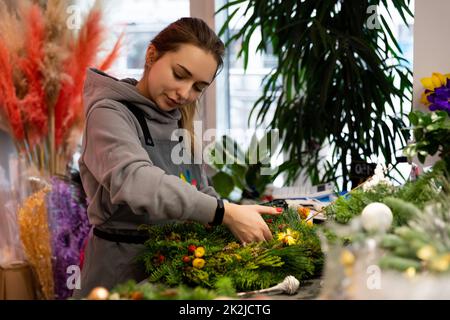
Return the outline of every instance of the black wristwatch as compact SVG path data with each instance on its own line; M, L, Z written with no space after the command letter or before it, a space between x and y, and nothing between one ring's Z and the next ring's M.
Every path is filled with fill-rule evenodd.
M215 213L215 215L213 221L208 225L215 226L222 224L225 210L224 208L224 204L223 200L219 199L217 199L217 207Z

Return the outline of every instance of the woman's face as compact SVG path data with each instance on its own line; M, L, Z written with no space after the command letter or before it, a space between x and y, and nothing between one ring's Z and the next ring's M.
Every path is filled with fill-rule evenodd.
M144 89L145 95L157 104L159 108L165 111L170 111L196 101L213 80L217 67L217 63L213 55L193 45L185 44L180 46L178 50L174 52L168 52L164 54L151 64L147 74L146 85Z

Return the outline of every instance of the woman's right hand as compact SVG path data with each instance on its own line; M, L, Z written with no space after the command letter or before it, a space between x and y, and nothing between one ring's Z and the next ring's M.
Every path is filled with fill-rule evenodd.
M272 239L272 233L264 220L261 216L261 214L279 215L282 211L282 208L277 208L259 205L240 205L229 203L224 203L225 212L224 213L223 224L228 227L235 237L244 244L255 241L267 241Z

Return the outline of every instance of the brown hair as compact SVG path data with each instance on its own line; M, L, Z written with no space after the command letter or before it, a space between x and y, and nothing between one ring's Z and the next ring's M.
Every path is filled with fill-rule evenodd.
M219 73L223 66L223 59L225 48L223 43L211 28L202 20L198 18L188 17L184 17L172 23L157 34L150 44L154 46L157 52L157 58L162 57L165 53L170 52L177 51L180 46L184 44L190 44L202 49L212 54L217 62L217 68L215 76ZM193 103L180 108L181 116L180 127L185 129L189 132L191 139L191 147L194 148L194 132L193 123L197 107L197 103ZM148 57L146 57L146 66L148 61ZM144 71L147 72L147 66Z

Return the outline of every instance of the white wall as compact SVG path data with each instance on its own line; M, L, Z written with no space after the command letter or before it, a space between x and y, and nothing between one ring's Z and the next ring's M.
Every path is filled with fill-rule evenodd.
M204 133L207 129L216 129L216 84L217 83L213 82L206 91L204 95L200 98L200 112L199 117L203 124L202 129ZM190 3L190 16L203 19L209 26L210 28L215 29L215 18L214 14L215 10L215 2L212 0L191 0Z
M421 95L424 89L420 81L421 78L430 77L433 72L450 73L450 21L449 17L450 9L450 0L415 0L414 44L414 54L413 73L414 77L413 90L413 109L428 110L425 106L420 103ZM432 157L428 157L424 165L426 167L434 164L439 158L436 156ZM419 160L413 161L419 164Z
M420 98L424 89L420 81L421 78L431 76L432 72L450 73L450 0L415 0L414 44L414 65L413 69L414 77L414 93L414 109L425 109L420 103Z

